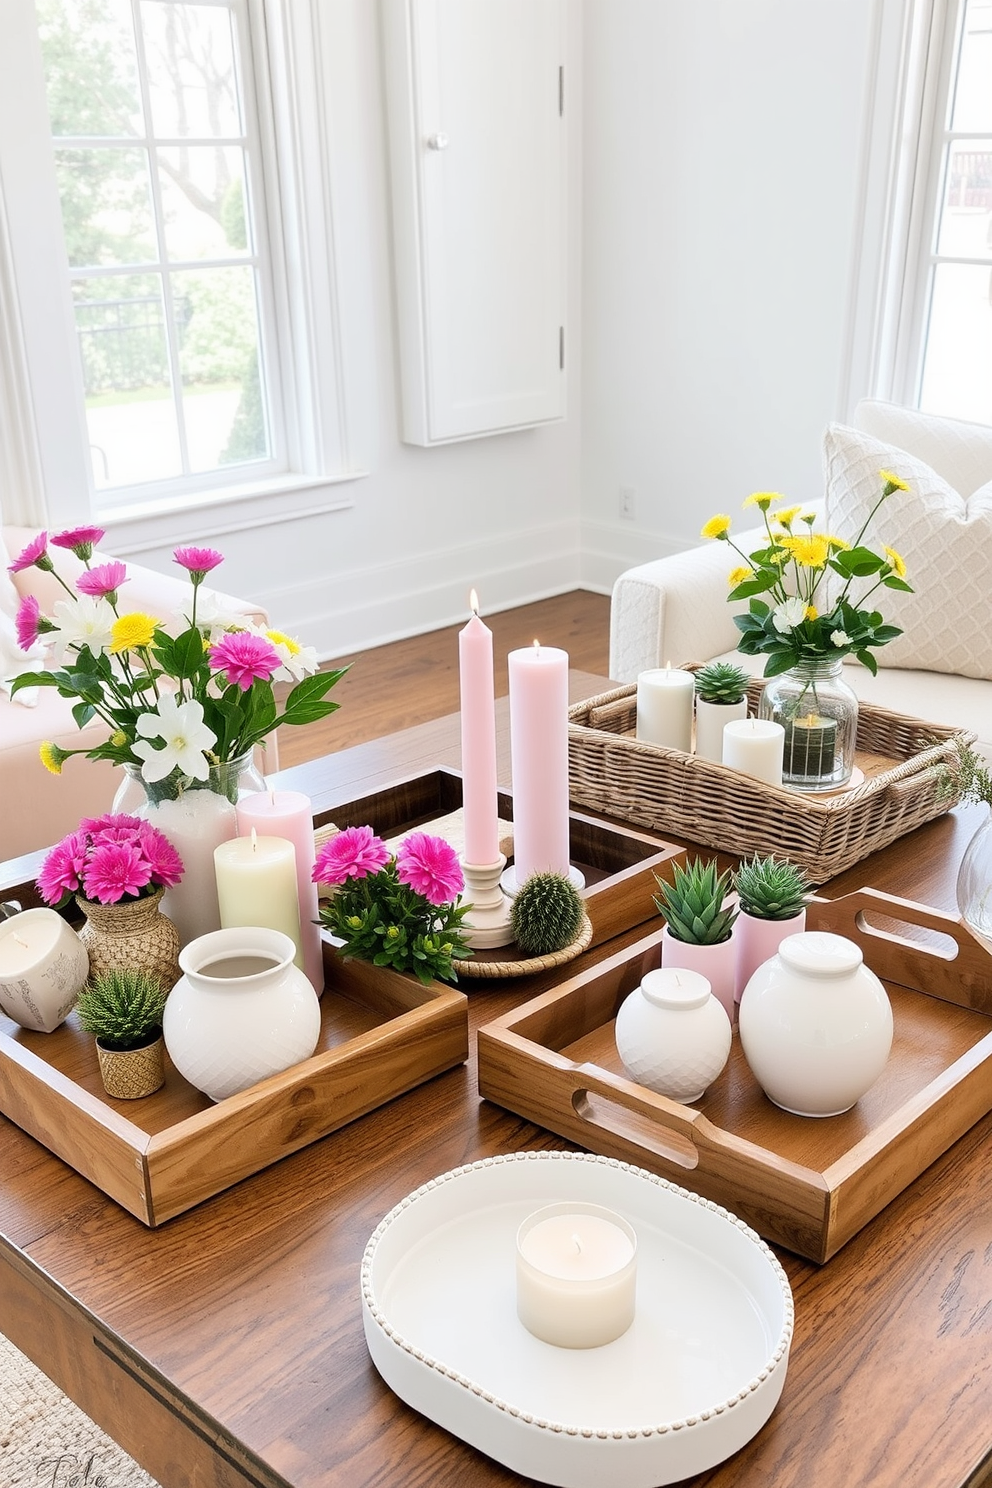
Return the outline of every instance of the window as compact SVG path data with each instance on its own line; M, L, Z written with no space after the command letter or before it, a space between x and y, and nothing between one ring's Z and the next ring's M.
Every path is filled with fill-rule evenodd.
M122 490L130 503L141 486L207 476L229 482L236 467L272 470L276 356L271 355L270 302L246 20L239 4L220 0L40 0L39 25L95 487L104 510Z

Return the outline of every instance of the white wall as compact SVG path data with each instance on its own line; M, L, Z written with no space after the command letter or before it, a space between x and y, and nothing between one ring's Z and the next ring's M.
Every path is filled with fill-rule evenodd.
M867 0L585 0L584 219L582 468L583 576L605 586L624 568L696 542L701 524L716 510L736 514L751 489L776 489L799 501L812 499L820 492L820 444L825 424L844 414L848 309L859 226L861 158L876 6ZM634 489L635 521L618 520L619 487Z

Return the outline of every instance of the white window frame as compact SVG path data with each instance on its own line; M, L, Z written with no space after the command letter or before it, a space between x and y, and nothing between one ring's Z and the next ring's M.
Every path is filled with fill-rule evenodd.
M131 498L100 512L100 520L130 553L154 549L178 534L187 540L323 513L354 504L345 484L368 473L359 453L366 435L370 368L360 350L355 315L368 298L356 231L334 233L338 218L356 211L347 183L331 195L341 164L331 160L330 93L354 66L354 36L345 7L325 0L246 0L266 204L284 428L282 471L254 481L246 465L229 485L193 476L179 492L162 484L131 488ZM0 0L0 294L0 322L9 330L0 369L0 443L18 449L15 471L10 456L0 460L0 490L5 520L58 526L92 518L94 496L78 355L33 0ZM347 110L349 89L344 86L334 108ZM352 314L341 314L351 297Z

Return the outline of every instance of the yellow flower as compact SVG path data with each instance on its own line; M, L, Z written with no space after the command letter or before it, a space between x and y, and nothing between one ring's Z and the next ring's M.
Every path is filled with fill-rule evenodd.
M127 736L125 732L121 730L117 730L110 736L110 742L116 747L123 747L127 742Z
M805 620L810 621L815 621L818 617L819 613L816 607L812 605L806 607L805 616Z
M731 524L731 518L724 514L718 514L709 519L702 528L700 535L704 538L710 538L726 540Z
M773 501L784 499L779 493L771 492L756 492L749 495L742 504L744 508L751 506L758 506L762 511L766 511Z
M900 578L904 578L907 570L905 562L901 555L895 550L887 546L883 545L883 549L888 559L894 573Z
M833 535L828 535L826 539L831 549L835 551L849 550L851 545L847 540Z
M801 510L801 506L797 504L790 507L784 508L772 514L774 519L784 527L788 528L792 523Z
M909 483L885 469L879 471L879 477L885 484L885 489L883 494L886 496L896 490L909 491Z
M776 539L778 546L769 552L769 561L779 566L784 565L788 560L790 555L787 549L783 544L785 540L782 535L776 535Z
M781 539L782 544L802 567L817 568L823 567L829 555L829 543L825 536L818 534L811 534L807 536L798 536Z
M154 638L154 632L160 622L152 616L138 612L131 612L121 616L114 622L111 633L112 639L109 649L111 655L148 647Z
M286 647L291 655L297 655L301 653L301 648L298 642L283 633L276 630L266 630L265 635L273 644L277 646L281 645Z
M746 579L753 576L753 570L745 566L738 566L733 569L728 576L728 586L735 587Z
M50 741L44 741L39 747L39 756L42 764L52 775L61 775L63 762L70 757L71 753Z

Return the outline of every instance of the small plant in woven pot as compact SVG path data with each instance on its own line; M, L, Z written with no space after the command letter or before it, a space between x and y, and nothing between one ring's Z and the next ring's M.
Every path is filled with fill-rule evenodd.
M743 912L757 919L779 921L789 920L798 917L808 902L810 884L803 871L788 860L756 856L741 863L734 876L734 883Z
M529 877L514 898L511 914L511 928L518 946L529 958L550 955L566 948L577 938L583 922L584 906L580 894L571 882L561 874L549 871L536 873Z
M694 859L687 862L684 868L678 864L673 865L673 879L670 883L656 876L660 892L653 901L666 921L670 935L689 945L708 946L722 943L729 939L738 913L736 907L723 907L731 886L731 871L718 874L715 860Z
M152 1093L165 1081L162 1054L162 1018L168 991L157 974L134 968L108 970L93 977L78 999L77 1013L81 1028L95 1036L101 1072L108 1094L120 1098L138 1098Z
M695 674L695 689L697 697L708 703L719 705L729 705L738 704L746 698L750 675L742 668L727 662L714 662L700 668Z

